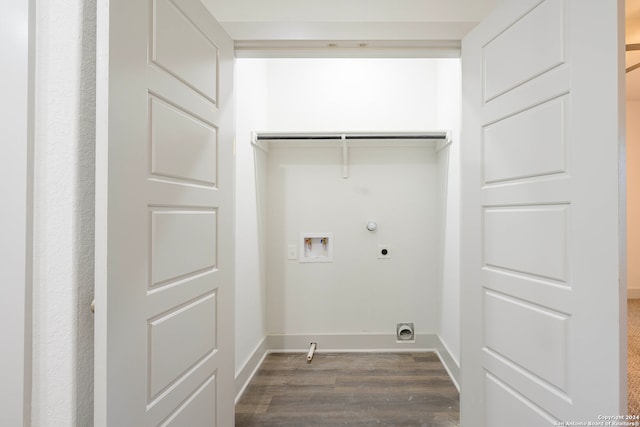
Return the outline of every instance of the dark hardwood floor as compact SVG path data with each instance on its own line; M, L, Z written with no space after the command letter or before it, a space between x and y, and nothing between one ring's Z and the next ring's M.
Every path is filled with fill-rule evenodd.
M276 353L268 355L236 406L236 427L265 426L395 426L448 427L459 426L459 395L439 359L435 353L316 353L311 364L306 362L306 354Z

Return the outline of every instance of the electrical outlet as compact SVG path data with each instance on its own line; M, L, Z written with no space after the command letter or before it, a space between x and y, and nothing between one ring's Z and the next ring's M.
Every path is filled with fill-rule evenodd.
M288 259L290 260L294 260L298 259L298 250L296 245L288 245L287 254Z
M385 244L381 244L379 245L378 246L378 258L381 259L387 259L391 258L391 248L389 245Z

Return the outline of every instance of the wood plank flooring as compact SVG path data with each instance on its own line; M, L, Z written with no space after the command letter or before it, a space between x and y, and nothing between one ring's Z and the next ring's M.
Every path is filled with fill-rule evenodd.
M274 353L267 356L236 406L236 427L267 426L287 427L318 426L388 426L452 427L459 426L459 395L439 359L435 353L316 353L311 364L306 362L306 354L290 353Z

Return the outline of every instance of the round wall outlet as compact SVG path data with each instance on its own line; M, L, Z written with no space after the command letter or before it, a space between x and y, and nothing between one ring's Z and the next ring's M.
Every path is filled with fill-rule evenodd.
M383 259L387 259L391 258L391 249L390 245L384 244L379 244L378 247L378 258Z

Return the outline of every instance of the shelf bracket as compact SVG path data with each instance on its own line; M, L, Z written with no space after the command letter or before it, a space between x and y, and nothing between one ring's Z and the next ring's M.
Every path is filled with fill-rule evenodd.
M343 171L343 178L349 178L348 151L348 147L345 133L341 135L342 145L342 149Z

